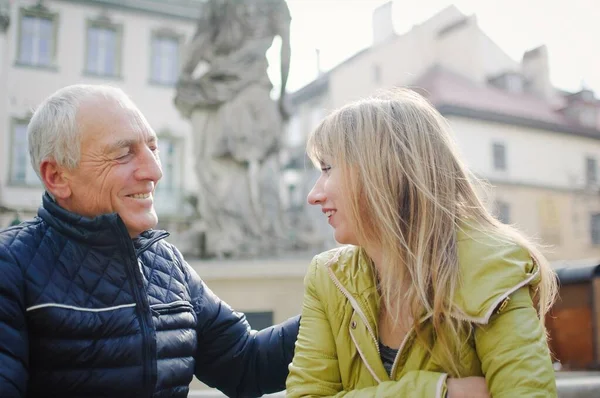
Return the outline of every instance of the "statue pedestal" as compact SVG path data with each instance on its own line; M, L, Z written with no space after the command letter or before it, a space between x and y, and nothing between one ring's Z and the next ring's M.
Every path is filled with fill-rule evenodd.
M271 312L273 323L279 323L291 317L299 314L301 310L304 292L303 280L307 269L313 257L318 253L304 251L287 253L277 256L243 260L245 259L202 260L186 259L189 263L212 291L235 310L242 312Z

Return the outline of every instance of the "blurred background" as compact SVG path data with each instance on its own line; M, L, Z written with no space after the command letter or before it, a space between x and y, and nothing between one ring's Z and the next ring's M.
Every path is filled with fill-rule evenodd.
M286 0L291 14L291 67L287 88L291 116L281 134L281 178L273 182L279 191L283 208L291 221L287 234L293 238L309 231L311 244L291 251L247 259L200 259L190 255L187 259L218 295L239 311L245 311L253 328L262 328L297 314L301 308L304 272L313 254L336 245L321 210L307 208L306 196L317 176L304 151L306 136L328 112L352 100L400 85L413 88L426 96L449 121L465 161L476 174L490 183L490 189L483 193L490 209L501 221L513 224L545 246L543 251L558 269L569 268L580 271L564 271L566 280L585 285L586 292L569 302L570 308L582 308L570 323L589 332L574 358L589 368L600 364L600 282L592 287L600 257L600 106L600 4L595 0L454 0L387 1L383 0ZM191 140L192 125L180 116L173 103L181 62L197 26L202 0L0 0L0 228L34 217L41 200L42 187L28 159L26 128L34 108L46 97L63 86L76 83L102 83L120 86L137 104L159 136L164 177L154 197L161 227L170 230L174 242L185 233L194 214L193 194L197 189ZM279 39L267 53L274 101L279 93ZM572 340L575 333L563 326L557 339Z

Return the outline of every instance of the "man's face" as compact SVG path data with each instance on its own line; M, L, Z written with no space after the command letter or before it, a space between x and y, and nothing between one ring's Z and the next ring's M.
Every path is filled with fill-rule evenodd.
M124 106L115 100L100 97L86 100L81 106L77 116L81 137L81 154L79 166L75 169L64 171L71 191L71 196L58 203L69 211L91 218L106 213L118 213L133 238L146 230L155 227L158 221L153 204L153 193L156 185L162 174L158 153L156 136L139 110L126 102Z

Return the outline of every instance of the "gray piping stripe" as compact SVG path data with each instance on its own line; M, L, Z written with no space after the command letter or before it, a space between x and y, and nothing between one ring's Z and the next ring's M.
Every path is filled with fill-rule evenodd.
M91 312L100 312L111 311L126 308L135 307L136 303L126 304L116 306L101 308L87 308L74 306L55 303L47 303L33 306L26 309L27 312L43 308L51 307L67 309L78 311Z

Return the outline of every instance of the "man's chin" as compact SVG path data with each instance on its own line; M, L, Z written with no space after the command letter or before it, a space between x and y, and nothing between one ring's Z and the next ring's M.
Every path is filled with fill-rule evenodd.
M138 221L134 223L129 223L125 221L125 224L130 235L133 238L140 235L143 232L155 228L158 223L158 219L157 219L156 215L147 217L147 219L142 222Z

